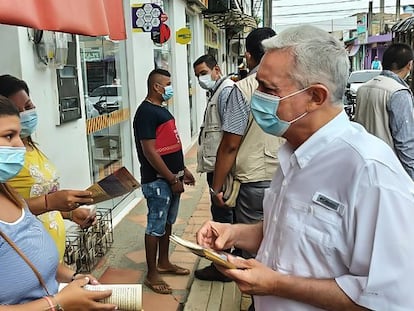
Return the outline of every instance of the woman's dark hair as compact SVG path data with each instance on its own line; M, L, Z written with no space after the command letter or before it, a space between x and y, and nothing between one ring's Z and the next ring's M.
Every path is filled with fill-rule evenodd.
M26 82L18 78L8 74L6 74L0 76L0 95L2 95L6 97L9 97L22 90L24 90L29 96L29 90L28 86Z
M5 116L18 116L19 118L19 111L15 104L9 99L7 97L0 95L0 117Z
M393 71L395 70L399 70L406 66L409 62L413 60L413 52L412 48L408 45L403 43L396 43L389 46L385 51L383 55L382 64L384 70L389 70Z

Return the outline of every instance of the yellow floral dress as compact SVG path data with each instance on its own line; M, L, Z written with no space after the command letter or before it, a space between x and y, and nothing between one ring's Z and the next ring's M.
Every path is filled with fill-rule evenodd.
M24 166L18 175L8 181L8 184L14 188L23 198L36 197L57 191L59 188L58 176L55 167L43 153L39 150L34 148L33 150L27 150L25 157L25 161ZM52 211L39 215L38 217L54 240L59 253L59 258L62 263L65 250L65 245L66 235L64 222L61 213L57 211Z

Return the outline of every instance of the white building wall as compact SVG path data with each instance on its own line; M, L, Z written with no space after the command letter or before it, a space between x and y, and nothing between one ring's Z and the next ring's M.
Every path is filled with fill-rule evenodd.
M171 73L172 82L174 90L174 104L172 112L175 118L182 144L184 149L188 148L191 144L190 115L190 108L188 92L188 78L189 80L187 65L187 46L177 43L175 34L177 30L186 26L186 2L182 0L170 1L170 7L169 26L171 29L171 58L172 62Z
M198 18L194 18L194 24L191 44L191 48L193 52L194 58L191 63L192 63L199 57L205 54L204 39L204 19L199 16L198 14ZM195 78L194 70L191 70L191 75L193 90L193 96L195 103L195 109L197 109L196 116L197 114L197 128L199 128L203 122L204 112L207 103L206 98L206 91L200 87L196 77Z
M2 42L7 43L7 49L4 43L1 53L0 64L0 74L10 74L14 76L21 76L20 50L19 46L19 42L16 38L18 37L18 27L2 25L0 25L0 38Z
M9 55L0 59L1 74L12 74L24 80L28 83L31 98L37 108L39 117L38 129L33 136L34 141L38 143L40 147L56 166L60 176L60 181L62 188L86 188L90 183L90 176L84 112L82 112L83 118L57 127L58 113L58 95L55 68L51 65L45 66L39 62L33 44L29 39L27 28L21 27L0 25L0 37L3 42L7 42L7 48L3 47L1 55Z
M0 25L0 37L3 42L7 42L7 46L3 47L0 62L0 74L12 74L26 81L30 89L30 96L37 108L39 117L38 129L33 137L40 147L56 166L60 176L61 189L82 189L88 187L91 182L87 139L86 134L86 124L82 81L79 81L82 118L58 126L58 94L56 70L52 65L45 66L38 60L33 43L29 40L28 28L12 26ZM172 109L182 141L184 150L189 150L196 136L191 138L190 123L190 111L188 87L188 79L192 77L193 85L193 97L198 129L202 121L206 100L205 91L200 88L195 78L191 66L189 78L187 66L187 46L176 43L175 34L178 29L186 26L186 1L182 0L170 1L169 19L167 23L171 30L171 72L175 95ZM149 33L136 33L131 30L131 5L137 1L131 0L124 8L127 34L126 47L129 102L131 114L130 126L132 131L133 117L138 106L147 94L146 80L149 73L154 67L154 46ZM192 40L189 47L195 57L189 61L191 65L195 59L204 54L204 29L202 15L197 13L192 20L193 26ZM139 166L132 134L131 147L133 166L133 174L139 178ZM79 53L78 54L78 77L82 78Z
M171 75L174 91L174 103L171 110L176 120L177 126L183 146L183 150L188 150L191 146L193 142L191 135L190 124L190 109L188 87L188 79L192 78L196 85L193 91L193 98L195 102L194 109L197 109L197 129L201 125L205 106L205 91L200 88L194 76L191 67L190 72L194 77L188 77L187 62L187 45L177 44L175 35L176 31L181 28L186 27L186 1L178 0L169 3L169 11L167 24L170 28L171 32L171 37L169 41L171 45ZM146 83L149 72L154 68L154 46L149 33L136 32L132 32L131 26L131 7L125 7L125 22L127 26L127 35L128 83L128 89L131 108L131 131L132 129L133 117L138 106L144 99L147 93L147 88ZM201 15L195 15L193 27L192 40L189 48L192 49L195 56L191 63L199 56L204 55L204 29ZM135 176L139 176L139 169L140 165L137 158L134 142L132 142L133 146L133 154L134 172ZM137 2L133 0L130 0L131 5Z
M150 33L143 33L133 32L131 27L132 23L131 18L131 6L125 8L125 19L127 35L126 47L127 51L127 60L128 88L130 104L131 118L130 122L132 134L132 140L134 139L133 130L133 120L136 110L141 102L144 100L147 94L147 78L150 71L154 69L154 56L153 43L151 39ZM140 167L134 141L131 141L131 149L133 154L132 158L133 162L133 172L135 176L140 176ZM136 3L136 1L131 0L130 5Z

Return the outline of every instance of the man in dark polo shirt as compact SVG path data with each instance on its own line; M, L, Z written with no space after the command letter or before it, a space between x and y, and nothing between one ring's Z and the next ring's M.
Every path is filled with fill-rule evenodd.
M185 166L181 142L175 123L175 119L165 106L168 101L173 95L170 75L168 71L160 69L155 69L150 73L147 81L148 93L136 112L133 125L134 129L135 142L139 161L141 165L141 178L142 190L147 202L148 209L147 220L147 226L145 236L145 246L148 271L144 284L156 292L162 294L170 294L173 289L161 278L160 274L168 274L183 275L190 274L189 270L173 264L169 261L169 238L173 224L177 218L180 196L184 189L183 184L194 185L195 181L193 175Z

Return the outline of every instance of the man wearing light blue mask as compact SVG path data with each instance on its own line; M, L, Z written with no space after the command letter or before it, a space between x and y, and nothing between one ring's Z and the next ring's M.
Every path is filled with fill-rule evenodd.
M234 83L231 79L222 76L220 68L215 58L211 55L206 54L200 57L193 63L194 72L201 87L209 92L202 125L200 129L197 153L197 172L206 173L207 180L208 184L211 189L214 176L214 172L217 150L222 137L222 121L228 98ZM211 198L211 209L212 220L223 223L233 223L233 213L232 209L224 208L217 206ZM200 279L215 281L232 281L223 275L212 265L195 271L195 276Z
M281 101L292 97L300 94L310 88L307 87L300 90L296 91L281 98L277 96L269 94L264 93L256 90L252 97L251 106L252 114L257 124L261 127L263 131L271 135L275 136L282 137L290 125L298 121L302 118L306 116L308 112L306 111L290 121L284 121L278 118L277 113L278 108Z
M251 114L250 100L253 92L257 87L256 74L261 60L264 54L264 50L261 42L275 35L275 31L267 27L252 30L246 38L246 50L245 54L247 65L250 71L247 77L235 83L228 100L225 115L223 119L223 136L218 149L212 189L215 194L213 198L218 206L234 204L234 212L237 223L255 223L263 219L263 211L262 202L265 189L269 187L271 179L279 164L277 153L279 147L284 140L263 132L253 118ZM230 195L230 199L236 197L235 201L224 197L227 174L234 176L233 189L234 195ZM254 257L255 254L242 253L243 257ZM237 195L237 182L240 186Z
M174 93L174 91L172 85L168 85L164 87L164 93L162 93L162 98L164 101L168 101L169 100L173 97Z
M259 85L252 98L251 108L256 121L263 130L272 135L287 138L278 153L280 164L265 194L263 202L264 220L252 225L209 223L204 224L197 234L197 242L203 246L217 249L235 246L258 254L255 259L227 258L239 269L219 269L227 276L233 278L243 292L254 295L255 309L259 311L360 310L413 310L414 298L412 291L414 247L411 238L414 234L414 183L403 168L393 151L386 143L370 134L359 124L350 121L344 109L342 100L349 72L349 59L343 44L327 32L309 25L287 28L276 36L263 42L265 53L256 76Z
M168 71L161 69L155 69L150 72L147 81L148 94L136 111L133 123L135 142L139 161L141 165L141 177L142 191L147 201L148 212L147 217L147 226L145 234L145 246L147 266L147 273L144 284L158 294L171 294L172 288L162 279L161 274L187 275L191 272L187 269L178 266L170 262L169 255L169 237L172 231L172 226L175 222L177 217L181 193L185 191L183 184L194 185L195 181L190 171L184 166L184 157L180 139L173 115L161 105L172 96L171 76Z

